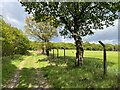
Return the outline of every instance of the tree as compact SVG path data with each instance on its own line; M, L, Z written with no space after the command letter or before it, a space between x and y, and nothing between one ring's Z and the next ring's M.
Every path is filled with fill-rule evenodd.
M118 51L118 45L116 43L114 46L114 51ZM120 46L120 45L119 44L119 46Z
M111 51L115 50L114 49L114 46L111 44L106 44L106 50Z
M13 27L9 24L7 23L2 19L0 19L0 25L2 26L0 30L1 33L2 31L2 35L0 37L0 41L2 41L2 55L4 56L18 54L26 54L27 51L29 47L29 41L27 37L23 35L22 31L17 29L18 28Z
M63 25L64 26L64 30L62 31L61 32L62 35L65 35L74 38L76 46L76 57L75 66L79 66L79 59L82 66L83 56L82 58L83 54L82 37L83 36L94 34L95 33L91 30L94 29L103 29L104 26L109 27L109 26L114 24L114 20L117 19L118 19L117 11L120 9L120 3L118 2L21 2L21 4L25 7L25 11L29 12L27 13L32 13L34 17L37 22L44 21L50 18L48 18L49 17L53 18L54 22L55 23L51 23L56 27ZM46 18L45 16L49 16Z
M32 41L30 42L30 46L29 50L41 50L42 48L42 42Z
M28 36L33 37L38 40L41 41L41 39L44 43L43 44L43 49L42 47L43 53L44 55L44 50L46 50L46 54L49 55L49 49L51 49L47 46L51 44L49 43L50 39L54 36L57 36L57 33L56 28L50 25L50 22L44 22L46 21L42 22L38 22L38 23L31 17L27 17L26 19L26 23L25 27L26 31L25 31Z

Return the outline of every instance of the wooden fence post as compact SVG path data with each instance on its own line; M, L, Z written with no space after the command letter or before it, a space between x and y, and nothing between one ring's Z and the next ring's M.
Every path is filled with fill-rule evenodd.
M107 72L107 68L106 61L106 48L104 46L104 74L108 73Z
M59 56L59 51L57 47L57 59Z
M107 71L106 58L106 49L104 44L100 41L99 42L103 47L104 51L103 52L104 55L103 56L104 60L103 63L104 75L106 75Z
M64 62L65 60L65 47L64 49Z
M53 50L53 59L54 57L54 48Z

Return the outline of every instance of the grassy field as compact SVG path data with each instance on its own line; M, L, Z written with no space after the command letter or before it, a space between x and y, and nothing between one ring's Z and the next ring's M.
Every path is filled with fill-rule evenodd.
M52 55L49 57L44 56L46 55L40 55L33 53L35 52L30 51L32 54L28 56L29 55L25 55L23 56L17 55L13 58L9 57L3 57L2 73L2 77L3 87L7 87L10 82L10 80L15 74L18 69L20 69L19 78L18 82L16 85L16 87L23 88L21 87L32 88L36 88L40 86L40 81L41 79L37 74L38 71L41 71L44 77L52 87L61 88L102 88L106 88L117 87L118 68L118 52L115 52L107 51L107 75L105 78L103 75L103 52L101 51L85 51L84 56L84 65L81 67L74 67L75 54L75 50L66 50L66 61L64 61L63 52L63 50L60 50L59 53L59 58L56 58L56 57L53 59ZM56 49L55 52L56 54ZM51 53L52 54L52 50Z

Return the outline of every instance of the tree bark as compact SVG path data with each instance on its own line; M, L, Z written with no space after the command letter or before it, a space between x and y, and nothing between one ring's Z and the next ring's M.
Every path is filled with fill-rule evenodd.
M79 37L75 37L74 40L75 40L76 48L76 57L75 66L81 66L83 63L83 57L84 51L82 43L82 39Z
M75 66L79 66L83 64L83 51L84 53L82 43L82 39L78 33L77 32L79 29L80 24L79 26L78 23L78 18L77 13L78 7L78 3L74 2L74 14L73 19L74 17L73 21L74 19L74 32L73 30L72 35L75 41L76 47L76 57Z
M43 47L42 50L42 54L45 54L45 51Z
M49 49L46 49L46 55L49 56Z
M44 46L45 50L45 54L48 56L49 56L49 52L50 48L47 44L50 42L46 40L45 41L45 48Z

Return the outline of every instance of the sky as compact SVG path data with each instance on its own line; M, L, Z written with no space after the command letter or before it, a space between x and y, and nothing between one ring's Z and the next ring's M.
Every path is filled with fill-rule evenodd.
M26 13L28 12L25 12L23 7L21 5L18 0L1 0L0 3L0 15L3 15L5 21L13 26L18 28L19 29L23 31L26 29L24 29L25 21L26 17L31 16ZM115 26L111 26L107 28L105 28L102 30L95 30L95 31L94 35L91 35L83 37L82 36L83 42L89 41L87 42L94 43L98 43L98 41L103 41L101 42L106 43L117 44L118 42L118 21L117 19L114 23ZM65 40L63 36L60 36L60 34L58 34L58 37L55 37L50 41L55 42L69 42L74 43L74 40L73 39L65 38ZM59 33L59 30L58 31Z

